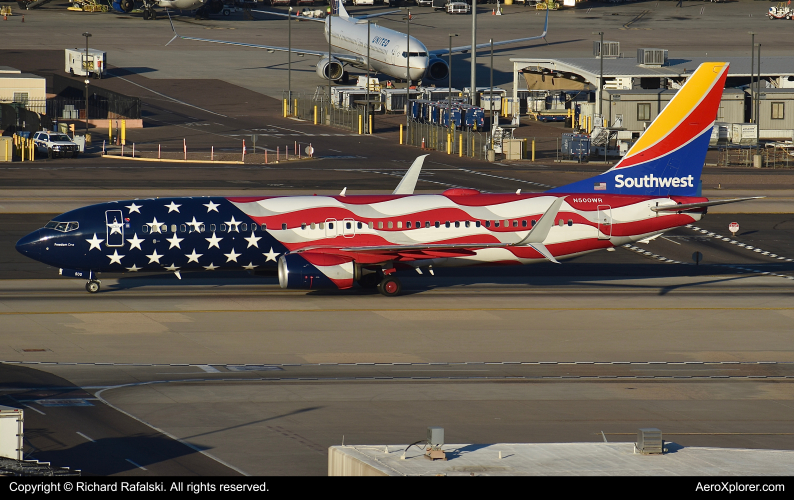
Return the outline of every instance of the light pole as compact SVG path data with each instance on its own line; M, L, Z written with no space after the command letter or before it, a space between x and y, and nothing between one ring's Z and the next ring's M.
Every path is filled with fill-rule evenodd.
M370 130L369 126L370 120L370 104L369 100L370 86L370 57L371 35L370 36L371 23L369 19L367 19L367 75L366 73L367 80L366 103L366 114L365 133L368 133Z
M754 63L755 47L754 41L755 33L751 31L747 33L751 35L751 59L750 72L751 108L751 122L753 122L755 118L755 61Z
M757 78L755 98L756 98L755 113L754 117L756 126L756 148L758 148L758 141L760 137L760 110L761 88L760 77L761 79L761 73L760 69L761 63L761 43L757 44L758 49L757 68Z
M291 14L293 9L291 5L288 10L288 85L287 112L289 116L292 116L292 110L291 87Z
M470 103L473 107L476 103L475 101L476 85L476 26L477 4L477 0L472 0L471 8L472 14L472 24L471 47L471 59L470 92Z
M333 11L332 7L328 14L328 55L327 75L328 77L328 108L327 117L328 123L330 126L331 104L331 64L332 60L331 25Z
M603 77L603 38L604 32L593 32L593 34L601 35L600 36L599 54L600 66L599 80L598 93L598 113L601 120L603 120L602 99Z
M406 118L406 137L410 137L410 89L411 85L410 64L410 57L411 53L410 48L410 22L411 18L410 9L407 9L407 15L406 19L407 33L406 51L407 55L406 76Z
M86 48L84 56L83 68L85 73L85 77L86 77L84 81L85 85L85 134L87 139L88 129L88 86L89 82L88 61L88 55L89 51L88 44L88 39L92 36L89 32L85 32L82 34L85 38L86 42Z
M448 126L451 132L453 127L452 116L452 87L451 83L452 77L452 38L459 35L455 33L453 34L449 34L449 76L448 80L449 86L448 108L447 112Z
M494 131L493 122L493 113L494 115L493 106L493 49L494 45L493 39L490 39L490 82L489 107L489 115L490 123L489 123L491 131L490 136L489 148L489 152L493 151L494 140L493 135Z

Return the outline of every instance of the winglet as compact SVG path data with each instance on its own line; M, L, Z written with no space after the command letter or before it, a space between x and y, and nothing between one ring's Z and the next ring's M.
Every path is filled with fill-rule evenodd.
M549 208L535 225L529 232L526 237L514 245L518 246L530 244L538 251L543 254L541 247L544 251L543 243L547 237L551 228L555 224L555 219L566 197L559 197L554 200ZM540 247L536 247L539 243Z
M179 37L175 30L172 20L170 16L170 12L166 8L166 14L168 15L169 21L170 24L173 32L174 32L174 37L165 45L167 46L171 43L177 38Z
M410 195L414 193L414 190L425 159L428 155L422 155L417 157L400 182L393 192L392 194L399 195L397 194Z

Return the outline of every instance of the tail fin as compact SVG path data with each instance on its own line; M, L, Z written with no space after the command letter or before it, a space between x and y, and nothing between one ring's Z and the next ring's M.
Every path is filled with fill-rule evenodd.
M617 194L698 196L700 178L711 133L723 92L729 64L720 62L702 63L698 68L621 160L610 170L595 177L553 189L548 192L606 193Z

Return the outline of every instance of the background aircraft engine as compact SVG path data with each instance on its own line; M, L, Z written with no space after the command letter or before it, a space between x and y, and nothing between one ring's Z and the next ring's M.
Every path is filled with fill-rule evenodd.
M205 4L210 14L217 14L221 12L224 6L222 0L207 0Z
M134 0L114 0L112 4L113 9L117 11L122 12L128 13L132 11L134 7Z
M442 59L436 58L428 61L428 65L426 75L427 78L434 80L438 80L445 79L449 74L449 67L447 62Z
M320 289L344 289L351 288L355 279L359 278L360 271L351 259L334 255L309 252L304 252L299 254L287 254L280 257L278 263L278 277L281 288Z
M316 69L317 75L323 79L328 79L330 70L330 79L334 81L338 81L342 79L344 75L344 67L342 63L335 59L323 58L317 64Z

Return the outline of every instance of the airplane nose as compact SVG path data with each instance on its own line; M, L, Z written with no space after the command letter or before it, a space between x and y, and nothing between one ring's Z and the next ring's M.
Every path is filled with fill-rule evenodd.
M18 252L33 259L38 259L41 254L41 241L40 230L37 230L23 237L16 243L15 247Z

